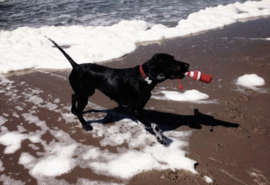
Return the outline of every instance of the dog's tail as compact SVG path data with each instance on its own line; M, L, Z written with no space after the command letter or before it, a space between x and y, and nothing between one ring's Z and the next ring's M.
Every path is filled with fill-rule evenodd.
M57 42L55 42L51 39L47 37L46 38L52 42L55 46L56 47L57 47L68 60L72 66L73 68L79 65L64 51L60 46L55 43Z

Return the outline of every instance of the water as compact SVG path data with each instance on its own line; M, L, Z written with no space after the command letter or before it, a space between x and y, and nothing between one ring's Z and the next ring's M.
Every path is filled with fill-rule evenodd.
M93 1L85 0L10 0L2 1L0 0L0 30L12 30L24 26L31 27L52 26L82 25L85 26L106 26L114 24L124 20L145 20L149 25L157 24L159 23L168 26L175 26L179 20L186 19L189 14L196 12L207 7L211 7L219 5L224 5L236 2L245 2L245 0L170 0L166 1L162 0L97 0Z
M45 1L45 0L28 1L24 0L8 0L0 3L1 10L0 51L0 73L7 73L11 71L22 70L32 68L52 68L57 69L70 68L70 65L59 51L52 47L52 43L45 38L46 36L54 40L62 46L70 46L65 50L74 58L77 63L97 63L110 60L124 56L134 51L139 43L184 36L223 27L243 19L247 20L251 18L265 16L270 16L270 0L252 1L247 1L243 3L231 3L224 6L214 6L214 4L223 4L218 1L211 2L206 0L194 1L181 1L173 0L166 2L154 0L146 1L119 1L115 0L107 1L96 1L92 2L63 0L59 3L52 0ZM109 25L111 26L101 27L96 25Z

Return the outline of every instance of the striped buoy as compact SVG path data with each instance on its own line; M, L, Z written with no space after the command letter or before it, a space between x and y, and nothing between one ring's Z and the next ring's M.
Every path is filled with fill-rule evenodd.
M190 71L184 74L186 75L185 76L194 78L192 79L196 81L201 81L207 83L211 83L213 77L207 74L202 73L199 71Z

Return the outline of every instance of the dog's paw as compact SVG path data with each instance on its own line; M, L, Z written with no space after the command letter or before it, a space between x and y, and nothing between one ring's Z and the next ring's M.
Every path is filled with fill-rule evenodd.
M164 137L163 138L161 141L158 137L157 140L160 144L161 144L165 146L167 145L167 143Z
M89 131L93 130L93 127L92 126L87 124L88 125L84 125L82 126L84 130Z
M71 113L76 116L77 116L77 112L75 107L72 107L71 109Z
M152 123L151 126L152 130L154 133L156 137L158 142L163 145L166 145L167 144L164 136L162 133L162 131L156 124Z

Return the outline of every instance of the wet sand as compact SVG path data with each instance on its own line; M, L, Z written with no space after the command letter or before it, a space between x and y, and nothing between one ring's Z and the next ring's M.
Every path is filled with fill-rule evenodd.
M118 68L132 67L143 63L155 53L159 52L173 54L176 59L190 63L190 70L198 70L214 76L213 84L206 84L186 78L181 81L185 90L195 89L209 95L209 100L215 100L219 103L201 104L150 99L145 108L146 118L162 126L167 125L176 130L192 130L192 135L189 140L189 144L186 148L188 158L197 161L196 168L198 175L183 171L151 171L140 174L127 181L103 175L99 175L88 169L77 166L68 173L55 177L58 181L76 184L79 178L89 179L100 182L111 182L129 184L207 184L202 177L206 175L213 179L215 184L262 184L270 184L270 166L268 161L270 154L270 129L269 106L270 98L269 94L270 64L270 41L257 39L270 37L270 17L243 23L237 23L218 30L214 30L196 35L157 42L138 46L136 51L119 60L104 63L103 65ZM41 129L34 124L25 124L25 118L24 113L33 112L40 120L44 120L50 129L61 130L69 134L72 139L85 145L91 145L98 146L102 149L107 149L111 152L116 152L116 147L101 147L99 138L93 138L92 135L82 130L77 119L71 116L69 123L63 116L69 114L70 102L72 92L67 79L70 70L58 71L60 70L51 71L40 69L21 73L17 72L5 76L14 83L1 84L0 104L1 116L8 120L1 125L6 127L10 131L17 131L20 124L26 131L21 133L37 132L35 131ZM1 159L4 170L0 170L0 174L8 176L12 179L30 184L36 184L37 180L29 174L29 170L18 164L21 153L28 152L38 159L38 151L42 152L42 145L37 142L34 146L39 148L34 150L30 140L26 139L21 144L21 148L11 154L4 154L6 146L0 144ZM235 80L242 75L254 73L265 79L266 84L257 91L235 85ZM101 107L109 110L115 108L117 104L97 91L93 97L89 98L90 102ZM157 86L153 93L161 89L177 90L178 80L167 80ZM101 120L109 112L92 112L86 115L87 119ZM42 135L42 139L49 143L58 140L50 132L46 132ZM38 104L39 100L29 101L30 97L39 97L43 100L42 104ZM61 111L56 112L54 107L49 105L53 101ZM91 109L94 105L90 105L87 109ZM48 183L53 182L46 179Z

